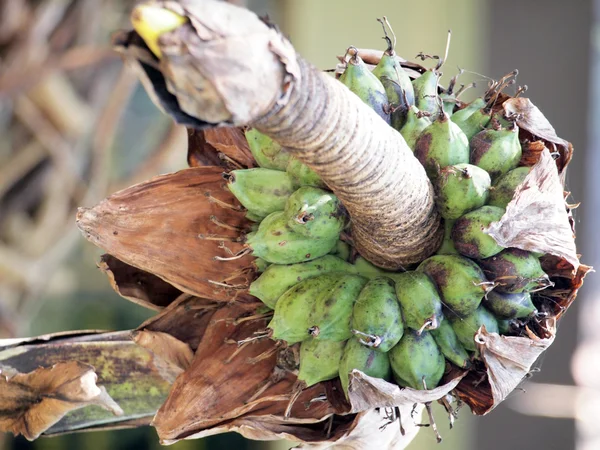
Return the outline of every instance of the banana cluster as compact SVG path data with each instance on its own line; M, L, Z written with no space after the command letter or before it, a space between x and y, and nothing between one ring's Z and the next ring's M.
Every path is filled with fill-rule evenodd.
M388 50L372 72L355 51L339 80L402 134L434 184L438 209L445 222L445 238L436 254L421 262L414 270L398 273L385 272L355 254L340 238L349 221L342 204L311 168L302 163L271 139L254 129L245 131L249 146L260 168L232 171L225 175L230 190L247 210L247 217L256 223L246 242L262 272L248 290L274 312L268 327L272 338L301 346L298 379L307 386L338 377L348 396L350 371L357 369L370 376L395 381L398 385L418 390L435 388L441 381L448 363L467 370L480 355L473 335L484 325L488 332L511 334L538 313L531 294L552 285L535 254L520 249L500 247L484 230L493 222L500 220L517 187L529 173L529 167L518 167L522 152L515 121L493 112L493 103L508 82L493 83L484 96L459 109L452 88L439 92L437 68L428 70L412 82L400 64L401 60Z

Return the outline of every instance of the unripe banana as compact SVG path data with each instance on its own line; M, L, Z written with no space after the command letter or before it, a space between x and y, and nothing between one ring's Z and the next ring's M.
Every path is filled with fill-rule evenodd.
M484 170L476 166L469 164L456 164L442 169L435 181L436 199L436 204L441 216L445 219L457 219L466 213L485 205L488 199L491 183L490 175Z
M324 340L343 341L349 339L353 336L352 331L352 314L354 303L368 280L360 276L348 274L332 274L321 276L334 279L327 286L318 296L314 304L313 309L309 318L311 335L316 339Z
M340 233L346 226L348 222L347 213L339 200L333 193L317 188L309 186L304 186L295 191L289 198L285 207L285 213L288 219L287 223L290 230L303 235L309 238L322 239L338 238Z
M270 169L285 171L289 161L291 158L289 153L287 150L283 149L281 145L267 136L253 128L246 131L245 134L249 147L254 158L260 167Z
M285 169L292 179L296 186L312 186L321 188L325 188L327 187L316 172L307 165L296 158L291 157Z
M455 123L451 121L447 114L443 113L437 115L437 118L424 130L416 141L414 154L423 165L431 179L435 177L439 170L450 165L465 163L469 163L469 145L467 137Z
M313 309L319 295L336 281L338 277L331 275L321 275L300 282L285 292L277 301L273 317L268 326L272 331L272 339L285 340L289 345L299 342L303 342L311 337L309 330L312 324L310 318Z
M471 351L477 351L477 347L474 338L475 334L483 324L484 325L488 333L499 333L498 323L494 315L482 306L481 306L474 311L474 312L463 318L450 314L449 319L458 339L465 349Z
M499 292L493 290L486 295L483 305L495 315L499 319L515 319L531 317L537 313L537 310L531 299L530 292L516 293L512 294Z
M431 124L431 120L424 114L413 105L408 110L405 124L403 126L399 131L405 140L410 149L414 152L417 140L423 131Z
M430 332L445 358L457 366L464 369L468 368L471 364L469 356L466 350L459 340L449 320L443 320L438 328Z
M384 353L396 345L403 335L404 329L401 307L395 292L394 282L386 277L379 277L369 281L361 291L354 305L352 319L352 331L358 341L367 346Z
M498 284L495 288L496 291L507 293L515 293L528 292L536 290L540 290L553 285L548 276L543 270L537 257L530 252L515 248L508 248L496 255L478 262L483 269L488 278Z
M488 172L493 180L503 175L516 168L522 156L522 150L518 135L518 127L514 126L509 129L502 129L496 121L493 129L484 130L474 135L470 142L470 147L471 151L470 158L471 163L480 167Z
M388 380L391 376L391 371L389 359L386 353L379 352L372 348L367 347L361 344L356 339L349 339L345 345L342 358L339 364L339 375L343 390L348 399L349 375L352 370L357 369L369 376Z
M250 285L249 293L260 299L266 305L272 309L275 309L277 301L285 292L293 286L304 280L328 273L338 272L351 273L353 269L351 264L333 255L327 255L307 262L288 265L273 264L266 268L262 274L254 281Z
M390 108L385 89L379 79L373 74L362 60L357 53L349 59L345 70L338 80L343 83L365 103L375 110L376 113L389 124L390 122Z
M500 177L495 181L493 186L490 190L490 194L488 204L496 207L506 208L509 202L513 199L516 189L525 179L531 169L530 167L519 167L512 170Z
M444 305L451 311L461 316L466 316L475 311L480 304L485 294L491 287L492 283L488 282L483 272L479 266L468 258L456 255L435 255L421 262L417 270L426 273L435 283L441 295Z
M222 176L226 179L228 188L253 217L261 219L274 212L283 210L290 195L295 191L295 187L291 179L287 173L277 170L261 168L253 168L255 169L234 170Z
M424 332L419 334L415 331L407 329L399 343L388 353L394 378L399 385L418 390L431 389L437 387L445 371L445 359L430 332Z
M497 254L505 248L496 242L494 238L485 232L492 222L496 222L500 220L505 213L504 209L493 206L486 205L479 208L464 215L455 222L451 235L456 249L463 255L473 259L478 259L487 258Z
M309 387L320 382L329 380L337 377L339 373L340 363L346 344L344 341L339 342L309 339L301 343L300 350L300 365L298 375L298 380L302 381Z
M328 254L336 245L338 239L337 235L328 239L310 238L289 229L287 224L288 218L282 210L269 215L261 222L257 231L248 235L246 241L247 246L252 249L252 254L271 263L280 264L293 264L312 260Z
M422 272L410 271L394 275L396 294L401 306L404 319L406 326L416 331L431 330L438 327L443 319L442 308L442 303L436 287L428 275Z

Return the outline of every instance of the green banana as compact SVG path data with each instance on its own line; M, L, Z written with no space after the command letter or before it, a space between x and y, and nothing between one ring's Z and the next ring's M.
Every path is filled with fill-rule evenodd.
M389 359L387 354L377 351L372 348L366 347L354 339L350 339L345 345L342 358L339 364L339 375L342 387L347 398L349 389L349 374L355 369L359 370L369 376L387 380L391 378L391 371Z
M394 282L386 277L379 277L371 280L364 286L354 305L352 317L352 331L357 339L363 344L383 353L388 351L397 344L403 334L404 330L401 307L395 292Z
M437 387L445 371L445 360L443 355L430 332L424 332L420 334L415 331L407 329L399 343L388 353L391 367L394 378L399 385L418 390L431 389Z
M469 356L466 350L459 340L449 320L443 320L438 328L430 332L445 358L457 366L463 369L469 368L471 364Z
M506 293L517 293L541 290L553 285L548 276L543 270L538 259L533 253L523 250L515 248L508 248L496 255L478 262L483 269L485 274L498 285L494 288L498 291Z
M484 170L476 166L469 164L457 164L443 168L435 181L436 203L441 216L445 219L457 219L466 213L485 205L488 199L491 183L490 175Z
M331 281L318 295L313 308L309 317L311 335L316 339L323 340L343 341L349 339L353 336L352 331L352 314L354 303L358 297L367 280L361 276L349 274L328 274L316 278L327 278Z
M386 123L390 124L390 108L385 89L380 81L369 69L356 52L349 60L346 68L338 80L343 83L365 103L371 107Z
M333 255L326 255L308 262L287 265L273 264L266 268L262 274L250 284L249 293L258 298L266 305L272 309L274 309L279 298L289 289L300 282L323 274L338 272L350 273L353 269L351 264Z
M477 351L477 347L474 338L475 334L483 324L484 325L488 333L499 333L498 323L494 315L482 306L481 306L472 313L463 318L451 314L449 317L452 327L455 332L458 339L465 349L469 351Z
M346 342L325 341L313 339L309 339L302 342L300 349L300 365L297 379L305 383L306 387L312 386L320 382L329 380L338 377L340 366L340 362L346 346Z
M479 208L464 215L455 222L451 235L456 249L463 255L473 259L478 259L487 258L497 254L504 249L492 237L485 232L492 222L496 222L500 220L505 213L504 209L493 206L486 205Z
M338 199L333 193L317 188L308 186L304 186L295 191L289 198L285 207L285 213L288 218L287 222L288 228L294 232L310 238L321 239L338 239L341 232L348 224L348 217L344 207Z
M468 258L456 255L435 255L423 261L416 270L427 274L435 283L441 295L442 301L447 308L460 316L467 316L476 310L480 304L486 292L490 290L494 283L488 282L483 272L479 266Z
M336 245L338 239L337 235L327 239L310 238L289 229L287 216L282 210L268 216L261 222L257 231L248 235L245 244L251 249L254 256L259 257L270 263L281 264L292 264L316 259L329 253Z
M274 212L283 210L288 198L294 192L295 187L291 179L287 173L276 170L260 168L235 170L223 175L227 182L227 187L247 210L253 218L258 218L262 219Z
M425 330L431 330L438 327L443 319L442 307L442 303L436 287L428 275L422 272L410 271L394 275L396 294L401 306L404 319L406 326L418 332Z
M288 166L284 168L289 175L296 186L312 186L322 188L327 188L326 184L321 179L317 173L307 165L296 158L293 157L289 159Z
M525 179L531 169L530 167L519 167L512 170L497 179L491 188L488 204L496 207L506 208L509 202L513 199L516 189Z
M450 165L465 163L469 163L469 145L467 137L455 123L451 121L447 114L443 113L437 115L437 118L421 134L416 142L414 152L415 156L424 166L430 178L435 178L439 170Z
M291 158L289 152L281 147L281 145L267 136L253 128L244 132L252 154L259 166L263 168L284 171L288 164L288 162Z

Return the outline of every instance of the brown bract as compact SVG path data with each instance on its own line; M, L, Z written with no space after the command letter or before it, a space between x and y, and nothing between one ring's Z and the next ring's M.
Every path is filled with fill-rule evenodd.
M40 368L28 373L18 373L10 376L0 375L0 430L11 432L16 435L22 434L29 440L35 439L43 432L59 421L68 412L93 404L98 405L117 415L122 415L123 411L108 394L104 388L96 385L97 377L92 366L75 361L58 363L49 368Z
M564 172L572 157L573 151L573 147L571 143L557 136L555 130L539 109L528 98L519 97L515 98L511 98L501 103L506 116L516 118L516 122L521 131L520 136L522 140L525 138L530 141L543 140L548 148L555 149L559 152L556 163L562 181L564 184Z
M227 258L242 250L244 245L238 242L242 230L246 229L249 223L244 217L244 212L231 193L224 188L221 167L199 167L185 170L172 174L157 177L114 194L91 209L80 208L77 218L78 226L86 238L123 262L155 275L184 292L217 300L252 300L245 290L252 278L251 263L253 258L248 256L230 261L214 260L216 256Z
M181 291L166 282L160 278L150 273L127 264L108 254L104 254L98 264L98 268L107 275L112 288L121 296L135 303L150 309L159 310L168 305L180 295Z
M177 379L166 402L157 413L153 422L163 443L168 444L184 438L197 438L227 431L236 431L249 438L262 440L281 439L310 443L310 449L344 448L348 449L381 448L403 448L412 440L418 429L410 415L414 402L408 399L402 406L406 436L401 436L397 422L379 430L386 422L382 412L372 410L350 415L338 382L321 383L305 390L292 405L290 418L284 419L285 411L295 391L297 352L269 339L262 339L240 345L236 343L265 329L267 323L266 319L247 320L247 312L238 306L230 305L221 308L215 313L197 350L191 367Z
M574 231L572 230L564 200L563 189L555 163L548 150L541 152L540 159L527 176L524 181L516 190L513 200L507 205L506 212L500 221L491 223L486 232L500 245L507 248L514 247L533 252L556 255L568 261L576 271L579 265L579 259L576 251Z
M192 167L211 165L216 166L222 166L229 170L255 167L256 163L249 148L247 141L243 132L240 128L228 127L217 128L202 130L196 130L188 127L188 164Z

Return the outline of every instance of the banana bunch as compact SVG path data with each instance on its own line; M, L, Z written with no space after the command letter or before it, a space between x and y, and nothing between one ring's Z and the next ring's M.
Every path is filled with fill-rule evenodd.
M351 248L339 239L349 220L342 205L312 169L295 158L284 148L255 129L245 131L249 146L260 168L233 171L224 175L229 189L248 211L247 217L257 223L245 242L260 262L261 272L248 290L274 312L268 327L271 338L300 346L299 379L306 387L338 377L347 396L349 391L349 375L355 368L370 376L395 381L398 385L420 390L436 388L442 379L448 363L467 370L479 356L474 336L483 324L487 331L509 335L537 314L534 293L551 285L536 255L520 249L501 247L482 230L502 217L518 186L529 173L529 167L518 167L521 155L517 124L497 114L492 116L492 100L507 83L497 83L482 97L459 109L451 88L439 93L437 68L429 70L411 82L394 53L388 50L372 72L355 51L339 80L400 132L424 166L434 185L438 209L445 222L446 236L438 252L411 271L396 273L384 272L360 257L351 262Z

